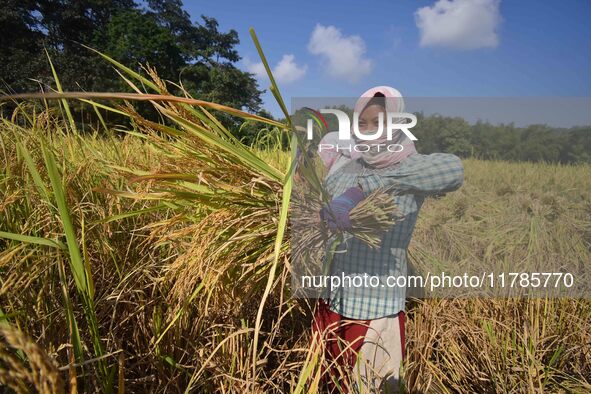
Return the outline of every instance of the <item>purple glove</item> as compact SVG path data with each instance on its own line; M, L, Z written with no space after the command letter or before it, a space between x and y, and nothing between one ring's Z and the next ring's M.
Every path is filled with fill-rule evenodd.
M358 187L351 187L342 194L331 201L321 209L320 216L323 221L327 221L328 226L330 230L335 231L338 229L343 231L350 230L352 227L349 214L352 209L364 199L363 191Z

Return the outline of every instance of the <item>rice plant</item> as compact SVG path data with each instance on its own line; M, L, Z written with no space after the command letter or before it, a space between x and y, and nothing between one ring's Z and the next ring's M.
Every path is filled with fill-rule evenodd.
M38 101L19 102L13 117L0 120L0 383L17 391L146 392L315 392L321 389L321 373L327 362L309 330L313 304L290 298L290 250L287 203L291 196L295 139L289 152L246 146L221 125L214 111L223 111L261 123L261 128L291 132L291 126L216 104L168 94L167 84L148 66L142 76L103 54L119 71L136 94L61 93L59 88L44 97L60 99L57 111ZM409 392L589 392L591 385L591 302L583 299L431 299L410 301L404 382ZM442 199L427 199L410 246L410 260L419 270L435 266L465 269L476 266L531 268L539 261L561 259L566 266L584 265L591 258L591 185L580 181L591 176L591 166L495 162L465 159L466 182L462 189ZM127 117L134 125L120 137L95 133L83 135L73 128L65 109L69 100L79 99L98 111L112 111ZM132 103L136 100L149 101L169 123L156 123L139 116ZM271 91L283 102L273 79ZM109 106L94 100L109 97Z

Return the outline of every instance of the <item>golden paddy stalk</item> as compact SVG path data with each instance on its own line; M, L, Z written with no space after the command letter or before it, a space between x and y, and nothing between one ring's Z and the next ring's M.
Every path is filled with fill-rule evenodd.
M207 108L162 99L153 103L173 124L161 125L144 120L128 105L98 107L127 115L137 128L119 139L70 133L68 120L39 105L21 103L12 119L0 119L0 384L18 391L33 389L42 392L92 392L97 387L134 392L258 392L262 393L315 392L323 360L309 333L312 308L305 300L290 299L290 263L292 259L289 237L276 242L290 154L248 147L233 139ZM583 299L492 299L411 299L409 307L407 359L404 369L406 389L411 392L590 392L591 388L591 302ZM426 199L409 252L411 262L418 268L454 266L468 268L474 264L525 269L544 259L560 257L565 265L573 266L591 261L591 185L580 180L591 178L591 166L496 162L465 159L466 185L443 199ZM132 86L144 82L166 97L166 84L155 76L131 78ZM358 229L371 228L362 212L355 217ZM90 314L84 294L92 294L94 316ZM61 185L60 208L51 196ZM58 173L46 165L51 151ZM379 212L380 200L362 211ZM76 346L84 356L82 362L74 357ZM97 352L97 339L103 347L102 355ZM67 211L71 225L63 226Z

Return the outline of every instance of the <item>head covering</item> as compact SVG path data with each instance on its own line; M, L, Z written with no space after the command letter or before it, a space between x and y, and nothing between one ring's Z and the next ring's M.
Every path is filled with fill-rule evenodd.
M417 153L413 141L409 139L407 135L400 130L394 130L391 142L387 140L386 127L386 114L384 114L384 131L380 138L373 140L361 140L356 137L353 130L354 124L351 124L351 135L356 140L339 140L339 132L329 132L321 139L320 144L348 146L352 143L361 143L369 145L371 149L367 152L361 152L354 150L323 149L319 154L325 166L331 173L349 160L355 160L360 158L369 166L381 168L398 163L410 155ZM367 105L374 102L376 94L383 94L387 112L397 113L404 112L404 101L399 91L389 86L378 86L365 91L355 104L354 110L360 115ZM394 123L402 123L403 118L395 118ZM379 148L371 146L373 144L383 144ZM391 148L392 152L387 150L389 145L396 145ZM402 145L402 151L398 145Z
M369 151L359 152L362 160L371 167L382 168L395 164L403 160L407 157L417 152L413 142L405 133L398 129L393 130L391 141L387 139L386 126L387 122L386 114L383 115L383 128L382 133L377 139L371 140L360 140L354 133L353 127L355 123L351 123L351 134L358 144L366 144L370 146ZM375 102L374 97L383 95L387 113L401 113L405 111L404 101L399 91L389 86L378 86L368 90L362 94L355 104L354 111L360 115L367 105ZM403 123L404 118L394 118L393 122L398 124Z

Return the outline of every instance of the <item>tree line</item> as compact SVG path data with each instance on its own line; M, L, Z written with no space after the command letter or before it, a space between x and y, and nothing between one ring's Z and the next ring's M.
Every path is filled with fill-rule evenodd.
M235 47L240 42L236 31L221 32L216 19L202 15L200 22L193 22L183 7L182 0L147 0L138 5L132 0L5 0L0 15L0 87L3 93L18 92L49 91L55 84L47 57L48 53L58 73L64 90L107 91L132 91L122 78L118 77L112 67L93 52L83 47L82 43L100 51L144 75L139 64L148 64L155 68L162 79L178 82L195 98L212 101L269 117L270 113L262 108L261 93L254 75L236 68L240 57ZM510 124L493 125L485 122L469 123L462 118L416 113L419 122L412 132L419 138L416 145L420 153L447 152L461 156L488 159L574 163L580 162L591 163L591 127L578 127L559 129L543 125L520 127ZM258 143L262 125L222 115L223 123L247 144ZM93 111L84 110L83 103L71 100L75 119L92 124ZM158 117L150 103L136 103L140 113L148 118ZM105 114L106 123L115 125L126 121L112 114ZM5 103L0 109L5 116L15 107ZM182 94L172 84L170 94ZM305 115L297 111L293 119Z
M445 152L453 153L461 157L475 157L483 159L517 161L573 163L591 163L591 126L564 128L557 128L542 124L534 124L523 127L518 127L513 124L493 124L481 121L471 124L461 117L450 117L439 115L425 116L421 113L416 113L418 122L412 133L419 139L416 143L417 149L422 153Z
M138 5L132 0L4 0L0 15L0 90L4 93L47 91L56 87L48 61L47 53L55 67L64 90L127 92L133 91L107 62L80 44L94 48L144 75L139 64L154 66L160 78L178 83L181 79L184 88L195 98L215 102L256 113L261 112L261 93L253 74L238 69L235 64L241 59L235 47L240 42L237 32L232 29L227 32L222 32L216 19L202 14L200 22L193 22L182 6L182 0L147 0ZM139 103L140 113L147 115L156 115L149 103ZM84 115L81 102L72 101L78 119ZM180 94L180 90L171 85L170 94ZM15 107L4 106L0 109L6 114ZM107 121L116 124L122 119L110 119L108 114Z
M463 118L434 114L426 115L421 112L413 112L417 119L417 125L410 130L417 138L415 145L419 153L428 154L438 152L452 153L464 158L471 157L492 160L568 163L591 163L591 125L566 128L557 128L542 124L534 124L522 127L518 127L513 124L497 124L481 121L472 124ZM311 117L309 111L299 110L292 115L294 124L305 127L307 119ZM324 115L329 131L339 130L336 116ZM352 109L344 105L331 107L344 111L352 119Z

